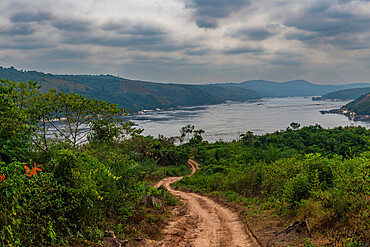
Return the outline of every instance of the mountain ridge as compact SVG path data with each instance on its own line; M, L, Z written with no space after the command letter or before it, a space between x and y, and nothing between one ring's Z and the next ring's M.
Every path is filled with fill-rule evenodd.
M132 80L110 75L59 75L47 74L35 71L22 71L18 70L13 67L9 68L0 67L0 78L21 81L26 81L31 80L40 82L42 91L45 92L52 88L68 93L77 93L82 94L90 98L96 98L119 104L122 107L136 111L147 109L154 109L158 108L165 109L182 106L190 106L222 103L228 100L239 101L246 101L260 99L261 97L258 93L247 89L235 89L235 87L215 85L198 85L176 84L149 82L136 80Z
M345 89L332 92L326 94L320 97L313 97L313 100L353 100L358 98L361 96L370 92L370 87L364 87L362 88L357 88Z
M230 83L229 85L251 90L256 91L263 97L280 97L303 96L307 96L322 95L334 91L343 89L347 89L357 87L370 87L370 83L353 83L341 85L322 85L314 84L305 80L299 79L301 80L293 80L286 82L279 82L260 80L250 80L238 83Z
M158 108L165 109L183 106L190 106L222 103L229 100L234 101L242 101L257 100L263 97L285 97L304 96L323 95L330 92L342 89L357 87L370 87L370 83L356 83L341 85L318 85L301 79L284 82L279 82L260 80L251 80L238 83L225 83L203 84L198 85L190 84L162 83L127 79L122 77L110 75L73 75L63 74L57 75L35 71L28 71L18 70L13 67L5 68L0 66L0 78L21 81L26 81L31 80L40 82L42 91L45 92L52 88L68 93L77 93L82 94L90 98L96 98L116 103L123 107L136 111L146 109L154 109Z
M368 93L361 96L355 100L342 107L342 108L361 116L365 116L368 118L370 118L370 93Z

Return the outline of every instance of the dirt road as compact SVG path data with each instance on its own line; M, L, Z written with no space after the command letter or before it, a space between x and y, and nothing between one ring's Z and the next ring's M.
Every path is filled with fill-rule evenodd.
M246 227L240 219L237 213L228 208L217 203L207 197L192 193L174 190L170 188L171 184L181 179L183 177L171 177L161 180L155 187L165 186L169 192L176 196L180 197L185 204L185 210L183 207L183 212L178 212L179 216L174 221L170 222L168 226L165 230L166 236L162 241L156 243L156 246L183 246L206 247L223 246L227 247L235 246L246 247L258 246L249 235ZM191 176L198 168L198 164L192 160L187 161L192 168Z

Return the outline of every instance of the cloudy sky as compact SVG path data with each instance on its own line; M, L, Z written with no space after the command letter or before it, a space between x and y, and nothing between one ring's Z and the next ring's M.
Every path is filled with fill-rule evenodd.
M296 79L304 79L320 84L339 84L353 82L370 82L370 0L352 1L346 0L93 0L0 0L0 65L6 67L13 66L20 69L41 71L54 73L87 74L111 74L133 79L167 82L197 83L216 82L238 82L253 79L284 81Z

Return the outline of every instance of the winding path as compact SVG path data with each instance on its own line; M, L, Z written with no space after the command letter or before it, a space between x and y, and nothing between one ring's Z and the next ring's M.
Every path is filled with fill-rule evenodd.
M217 203L207 197L192 193L175 190L170 187L171 184L183 178L181 177L168 177L157 183L155 187L165 186L169 192L176 196L180 197L187 207L185 214L181 216L175 221L170 222L168 226L165 230L166 236L163 240L157 243L156 246L183 246L206 247L224 246L226 247L233 246L246 247L259 246L248 233L247 227L240 219L237 213L224 206ZM189 158L188 162L192 169L191 175L199 168L197 163Z

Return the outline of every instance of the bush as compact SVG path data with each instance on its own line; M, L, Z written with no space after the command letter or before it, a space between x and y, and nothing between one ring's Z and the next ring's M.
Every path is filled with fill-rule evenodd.
M0 229L0 238L3 245L9 245L14 244L20 246L38 246L59 243L72 227L69 218L70 214L79 206L77 201L73 198L77 195L71 195L69 191L64 187L60 185L51 173L43 172L28 178L25 174L23 164L16 162L1 168L6 171L7 177L4 181L0 183L0 195L4 198L0 202L1 212L0 225L6 227Z

